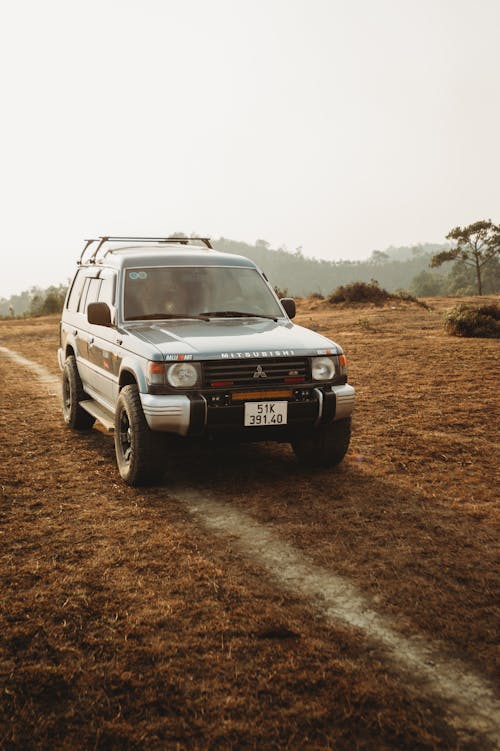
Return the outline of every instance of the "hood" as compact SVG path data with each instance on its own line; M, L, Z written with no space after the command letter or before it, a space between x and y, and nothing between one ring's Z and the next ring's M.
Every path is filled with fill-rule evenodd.
M254 357L270 357L325 354L328 349L333 354L343 351L336 343L317 333L287 321L276 321L253 319L212 319L208 322L195 320L182 320L128 324L125 328L129 333L160 350L165 359L190 359L197 360L224 358L232 359Z

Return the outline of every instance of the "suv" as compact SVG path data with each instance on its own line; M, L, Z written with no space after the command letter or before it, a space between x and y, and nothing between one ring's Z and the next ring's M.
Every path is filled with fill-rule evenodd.
M163 434L189 439L290 442L299 460L312 465L331 466L341 462L349 446L354 390L347 382L346 358L340 346L317 333L293 324L296 304L292 298L278 299L265 275L249 258L215 251L208 238L130 238L105 236L86 242L66 298L61 321L58 357L62 373L62 395L64 422L76 430L90 429L96 420L114 432L117 463L122 478L130 485L147 484L161 478L167 444Z

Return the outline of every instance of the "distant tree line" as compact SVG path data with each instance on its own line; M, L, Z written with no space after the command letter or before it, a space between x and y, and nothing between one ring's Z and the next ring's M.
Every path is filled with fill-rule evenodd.
M391 292L401 289L408 290L412 281L418 274L427 269L434 254L449 248L449 244L425 244L408 247L390 247L384 252L374 250L369 259L362 261L352 261L348 260L330 261L305 257L299 247L294 253L284 248L272 249L267 241L259 240L253 245L223 238L213 242L215 248L222 251L237 253L250 258L266 273L272 283L282 289L287 289L290 295L305 296L315 293L325 296L339 286L358 281L369 283L373 279L377 279L381 286ZM445 271L438 271L437 274L445 275Z
M287 290L290 295L305 296L313 294L329 295L337 287L356 282L370 283L374 278L388 292L406 291L417 296L462 295L478 294L476 263L463 258L450 243L438 244L421 244L412 246L390 247L384 251L374 250L366 261L327 261L304 257L300 249L293 253L284 248L273 250L265 240L259 240L253 245L221 238L213 243L218 250L238 253L251 258L263 269L274 285ZM481 267L482 281L482 293L487 294L500 294L500 259L496 253ZM448 239L454 239L451 232Z
M0 317L4 318L9 317L19 317L23 316L28 317L46 315L60 312L63 306L67 289L67 285L61 284L57 286L52 285L45 289L38 287L33 287L18 294L13 295L8 298L0 298Z
M293 296L328 295L338 287L356 282L370 283L375 280L389 292L405 291L420 297L449 295L500 294L500 227L489 220L482 220L463 228L457 227L448 234L446 244L421 244L412 246L390 247L383 251L374 249L369 258L362 261L341 260L329 261L305 257L300 247L293 252L284 247L273 249L267 241L258 238L254 245L221 237L212 243L217 250L235 253L251 258L266 274L273 285ZM0 317L19 316L39 316L58 312L62 309L67 287L62 284L44 289L33 287L9 298L0 298Z

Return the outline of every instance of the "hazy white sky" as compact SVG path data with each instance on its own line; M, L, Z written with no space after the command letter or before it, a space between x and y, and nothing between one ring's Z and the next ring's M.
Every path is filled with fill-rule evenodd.
M181 230L254 242L258 238L321 258L362 258L389 245L442 240L451 227L481 218L500 220L500 54L500 2L494 0L153 0L20 0L2 3L0 23L1 116L1 297L30 286L66 281L86 237L102 234L161 234Z

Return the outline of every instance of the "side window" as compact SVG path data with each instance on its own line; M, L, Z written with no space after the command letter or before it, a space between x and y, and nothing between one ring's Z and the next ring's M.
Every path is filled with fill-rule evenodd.
M101 284L101 280L97 278L86 278L84 284L78 307L78 313L86 313L87 307L90 302L97 302L99 290Z
M98 296L98 302L106 302L111 308L114 304L116 280L116 276L115 273L103 271L101 275L101 285Z
M82 292L79 300L78 309L79 314L85 312L85 306L89 285L91 280L89 278L85 278Z
M84 273L83 269L80 269L75 276L71 288L67 301L66 308L74 313L77 310L81 292L85 281Z
M93 302L97 302L99 294L101 283L101 279L92 278L94 279L90 279L90 282L87 294L85 306L85 312L89 304Z

